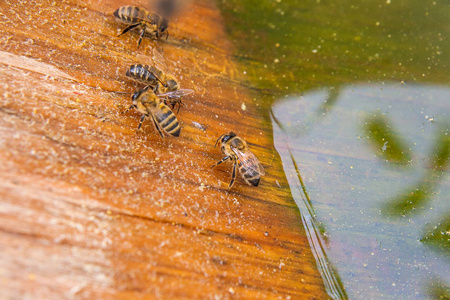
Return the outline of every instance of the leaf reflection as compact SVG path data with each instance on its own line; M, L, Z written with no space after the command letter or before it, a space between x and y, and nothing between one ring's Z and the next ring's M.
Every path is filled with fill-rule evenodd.
M421 179L411 186L407 188L384 206L383 211L385 214L395 216L402 216L420 211L431 198L436 188L444 178L445 174L443 174L449 162L450 148L450 137L448 134L448 127L444 127L440 132L436 140L433 153L429 157L430 165Z
M385 116L379 113L378 113L367 120L363 129L366 135L370 137L369 141L370 141L377 155L384 158L388 162L394 163L402 165L407 165L411 159L411 155L409 149L399 135L395 132L393 127Z
M427 293L429 297L429 299L450 299L450 287L445 284L440 280L436 279L428 283L427 289Z
M426 231L420 240L420 241L438 251L450 257L450 216L446 216L444 220L440 221L437 225L427 230Z

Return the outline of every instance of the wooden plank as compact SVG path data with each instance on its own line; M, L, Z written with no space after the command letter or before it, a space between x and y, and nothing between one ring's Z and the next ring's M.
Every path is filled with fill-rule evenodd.
M213 2L204 0L192 1L170 22L170 39L156 42L145 39L137 50L137 33L116 36L123 26L115 22L112 13L117 7L128 4L123 1L43 1L38 3L5 1L0 4L0 163L2 167L0 186L0 288L5 298L128 298L133 297L193 299L198 298L326 298L325 292L306 238L297 209L291 199L278 157L272 145L270 125L260 118L251 92L240 84L240 74L231 57L234 50L226 35L219 12ZM140 115L134 112L123 113L130 104L130 98L110 91L133 91L140 87L125 76L126 67L136 61L136 55L150 55L153 46L163 53L184 88L195 89L195 95L186 97L177 118L181 121L182 130L180 138L161 138L147 120L142 132L136 133ZM231 164L210 167L223 156L214 144L220 134L233 130L248 141L252 150L266 167L266 174L258 188L248 187L240 177L231 191L226 190L231 174Z

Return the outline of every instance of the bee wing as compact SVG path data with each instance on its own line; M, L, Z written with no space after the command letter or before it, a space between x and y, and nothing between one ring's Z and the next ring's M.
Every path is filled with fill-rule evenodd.
M159 53L154 47L153 50L153 61L155 66L164 73L169 74L171 74L170 73L167 67L167 64L164 58L161 53Z
M262 176L263 175L265 175L264 169L259 161L253 153L249 151L243 152L236 148L232 146L231 145L231 149L236 155L243 165L245 165L246 169L247 169L256 173L258 173Z
M139 62L139 63L147 65L152 65L153 63L153 61L149 56L138 54L137 53L136 57Z
M144 18L140 17L133 17L133 19L144 22L148 23L152 25L155 25L156 23L154 19L148 17Z
M190 89L180 89L178 90L172 91L160 94L157 95L160 96L167 96L170 98L180 98L180 97L188 95L194 92L194 90Z
M161 78L162 77L162 73L165 72L167 73L160 64L156 64L156 61L147 56L138 54L137 53L136 57L140 63L145 64L145 68L150 72L151 72L154 77L163 85L165 85ZM160 57L160 59L164 60L164 59L161 54L154 49L154 52L158 53Z
M157 25L159 18L159 16L154 14L147 14L147 17L146 15L145 21L149 22L152 25Z
M150 66L147 70L151 73L152 73L155 78L164 86L166 86L166 85L161 78L162 72L154 66Z

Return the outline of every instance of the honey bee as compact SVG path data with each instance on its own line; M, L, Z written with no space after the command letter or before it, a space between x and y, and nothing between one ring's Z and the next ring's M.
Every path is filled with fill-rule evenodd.
M216 141L215 147L220 143L221 151L226 156L211 167L214 167L229 159L233 161L232 178L228 188L229 189L233 186L236 176L236 167L238 166L243 179L249 185L258 186L261 176L265 175L264 169L254 154L249 149L246 142L234 133L230 132L222 135Z
M176 104L181 105L181 97L195 92L190 89L180 89L176 79L168 70L164 57L155 49L153 49L153 65L145 64L135 64L130 66L126 71L126 75L132 79L152 87L155 93L160 96L165 96L168 98L165 104L171 104L173 109ZM150 63L148 56L138 55L137 58L142 61Z
M149 36L154 39L158 39L166 33L166 39L168 38L169 34L167 30L168 26L168 20L164 18L157 14L149 12L143 8L135 6L123 6L115 10L114 15L117 21L129 25L118 35L120 36L132 29L141 29L140 36L138 43L138 49L145 35Z
M127 110L127 111L133 108L143 114L139 122L138 131L141 127L143 122L146 117L150 117L153 121L153 123L161 136L164 138L163 131L167 134L176 137L180 136L180 126L178 121L174 114L171 110L149 87L145 87L145 88L139 91L135 92L132 96L132 102L131 106Z

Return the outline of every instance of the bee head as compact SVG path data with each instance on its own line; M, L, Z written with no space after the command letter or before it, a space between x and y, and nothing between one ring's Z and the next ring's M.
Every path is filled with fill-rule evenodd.
M237 136L236 135L236 134L232 132L228 132L230 133L224 135L222 139L222 143L224 143L228 141L230 139Z
M162 33L166 31L168 27L169 24L167 19L165 18L163 18L159 27L159 31Z
M169 91L173 91L179 89L178 84L175 79L170 79L168 80L167 81L167 86L166 86Z
M216 147L219 142L219 140L221 144L225 143L230 139L236 136L237 135L232 132L227 133L229 134L224 134L219 137L216 142L215 147Z
M138 91L134 92L131 98L134 103L140 96L141 95L146 92L149 88L149 86L148 86Z
M138 91L134 93L133 94L131 98L133 102L135 102L137 98L138 98L142 91Z
M162 18L158 28L154 31L156 39L158 39L164 35L164 32L166 35L166 39L168 38L169 34L167 30L168 26L168 20L164 18ZM159 22L154 22L157 23Z

